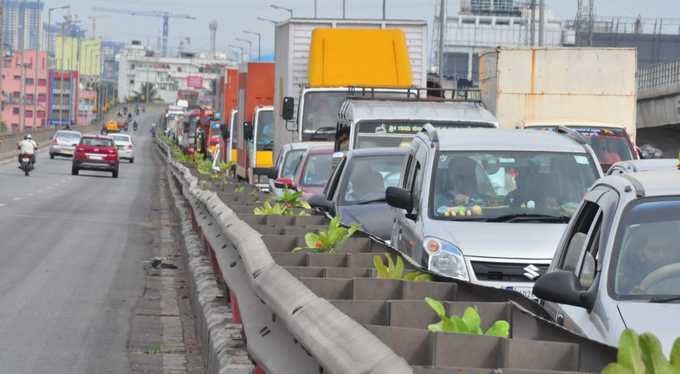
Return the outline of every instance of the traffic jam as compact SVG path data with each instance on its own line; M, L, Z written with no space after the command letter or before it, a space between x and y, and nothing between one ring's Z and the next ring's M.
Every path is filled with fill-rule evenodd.
M421 273L442 280L516 292L545 310L552 322L589 339L615 347L627 329L654 334L666 355L680 347L672 343L679 336L680 256L674 237L680 229L680 173L677 159L662 159L636 146L636 50L623 48L498 48L480 53L479 88L456 87L456 83L429 73L424 40L428 34L426 22L378 20L375 25L345 27L321 24L318 20L294 18L276 25L276 62L247 62L225 71L220 83L220 108L199 106L184 98L169 106L158 122L162 137L185 157L210 163L210 170L223 172L281 202L296 194L313 215L325 216L350 230L357 229L393 251ZM132 141L128 135L109 134L118 149L118 158L134 161L133 152L124 153ZM82 138L74 150L96 147L105 148L101 140ZM286 207L267 205L264 214L285 215ZM74 174L93 165L74 157ZM64 133L71 148L77 135ZM320 249L321 238L310 243Z

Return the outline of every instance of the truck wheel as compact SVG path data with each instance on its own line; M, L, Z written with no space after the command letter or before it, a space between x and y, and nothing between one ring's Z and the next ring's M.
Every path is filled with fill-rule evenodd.
M79 173L79 169L74 166L73 168L72 166L72 169L71 174L75 176L77 176Z
M129 161L129 163L133 163L134 162L134 158L131 158Z
M112 172L112 177L114 178L118 178L118 170L117 169L113 171Z
M50 159L54 159L55 157L55 155L54 154L50 154Z

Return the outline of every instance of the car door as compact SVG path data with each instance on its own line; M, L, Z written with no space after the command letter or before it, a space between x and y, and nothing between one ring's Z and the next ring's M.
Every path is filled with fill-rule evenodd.
M618 201L618 194L610 188L605 186L597 186L586 195L576 219L570 227L567 235L562 242L565 246L558 258L553 270L561 270L573 272L576 276L581 290L595 292L599 286L598 277L601 271L603 254L607 244L608 236ZM555 321L570 329L581 333L589 337L601 340L606 333L608 320L602 318L600 311L601 307L596 300L596 305L591 312L582 307L551 303L545 303L546 310L554 317Z
M427 213L425 208L421 206L425 169L427 158L426 148L422 146L418 146L414 149L415 153L412 162L409 179L405 188L410 191L413 201L413 211L401 217L402 223L398 234L401 238L401 250L415 261L420 263L423 256L422 251L422 243L423 239L422 226L422 222L424 217Z

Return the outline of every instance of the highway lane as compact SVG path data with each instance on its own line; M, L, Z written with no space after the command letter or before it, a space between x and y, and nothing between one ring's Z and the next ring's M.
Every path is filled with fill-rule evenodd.
M0 373L129 373L127 342L132 310L144 290L144 273L142 262L149 256L151 243L157 231L149 217L157 204L153 197L159 193L158 180L161 166L148 135L148 125L156 115L150 112L145 117L136 137L136 158L134 164L121 163L119 179L111 178L110 173L82 172L80 176L70 176L70 159L50 160L46 153L40 153L35 171L25 178L14 162L0 164Z

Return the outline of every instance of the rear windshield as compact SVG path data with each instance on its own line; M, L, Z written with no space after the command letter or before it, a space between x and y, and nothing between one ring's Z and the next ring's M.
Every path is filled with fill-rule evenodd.
M117 142L129 143L130 142L130 138L126 136L116 135L112 135L111 137Z
M59 140L72 141L76 142L80 139L80 135L76 133L57 133L56 136Z
M111 139L101 138L90 138L86 137L81 139L81 143L80 144L92 146L103 147L109 147L113 146L113 142Z
M317 155L311 155L307 163L306 168L302 177L302 186L324 186L328 180L332 171L332 154L319 154Z

